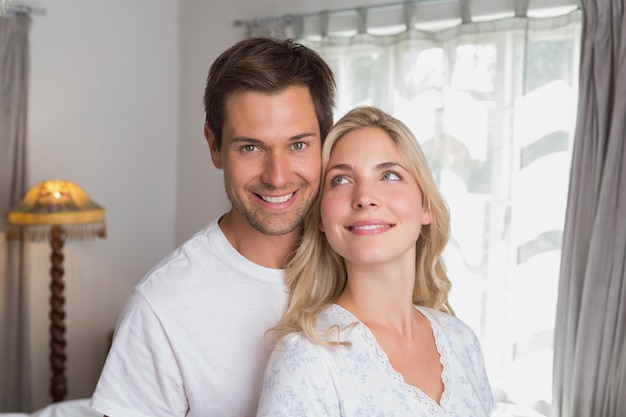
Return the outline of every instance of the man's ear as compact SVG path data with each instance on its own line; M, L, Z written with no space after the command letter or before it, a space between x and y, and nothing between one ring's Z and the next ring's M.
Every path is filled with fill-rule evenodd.
M215 167L219 169L223 168L220 151L213 132L205 122L204 127L204 135L209 147L212 161Z

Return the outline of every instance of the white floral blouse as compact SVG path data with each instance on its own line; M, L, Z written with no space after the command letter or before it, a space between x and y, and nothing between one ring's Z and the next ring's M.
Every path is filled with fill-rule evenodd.
M358 417L405 417L476 417L489 416L493 410L494 400L486 373L480 343L472 330L458 318L423 307L415 307L430 320L443 369L442 376L444 391L439 404L415 387L405 383L402 375L393 369L386 355L368 328L357 320L350 312L337 305L331 305L319 318L316 327L322 331L334 325L344 328L355 322L359 323L347 331L342 331L342 340L347 339L353 344L349 347L337 347L327 348L314 344L301 333L289 335L272 353L267 367L257 417L327 416Z

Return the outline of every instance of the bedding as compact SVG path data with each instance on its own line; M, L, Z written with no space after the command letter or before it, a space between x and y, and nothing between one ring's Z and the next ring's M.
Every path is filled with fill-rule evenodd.
M57 403L53 403L45 407L30 414L24 413L0 413L0 417L103 417L102 415L89 407L89 398L84 399L70 400ZM543 417L543 415L532 410L511 404L501 403L497 403L491 417Z
M102 415L89 407L89 398L82 399L70 400L50 404L30 414L26 413L0 413L0 417L102 417Z

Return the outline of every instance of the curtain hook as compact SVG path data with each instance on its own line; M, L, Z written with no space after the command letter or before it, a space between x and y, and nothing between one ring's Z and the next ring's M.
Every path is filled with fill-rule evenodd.
M472 21L471 17L470 4L470 0L459 0L461 19L462 19L462 23L471 23Z
M367 33L367 12L366 8L362 7L357 7L356 9L358 21L357 22L357 31L360 35L361 34Z
M411 29L413 27L413 23L415 19L414 12L415 14L415 10L414 3L412 2L408 2L408 1L403 4L404 16L404 22L407 30Z
M320 33L322 37L326 37L328 35L329 17L329 12L328 10L324 10L320 12L319 13L319 17Z
M514 8L515 16L518 17L526 17L529 6L529 0L515 0L514 3Z

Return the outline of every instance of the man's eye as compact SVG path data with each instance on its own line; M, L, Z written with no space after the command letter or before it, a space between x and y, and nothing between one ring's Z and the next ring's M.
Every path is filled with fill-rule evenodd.
M243 151L246 152L253 152L257 149L255 145L244 145L242 148Z
M293 149L298 150L303 150L306 146L307 145L303 142L297 142L293 144Z

